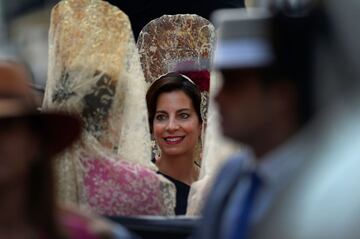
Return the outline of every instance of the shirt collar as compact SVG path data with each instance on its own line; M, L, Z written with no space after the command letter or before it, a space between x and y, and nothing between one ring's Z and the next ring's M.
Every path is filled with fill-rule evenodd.
M246 152L247 155L253 155L250 157L248 157L246 165L247 169L254 169L262 179L265 185L268 185L273 188L279 189L287 183L293 176L301 166L306 160L311 152L311 147L314 145L309 141L314 138L312 127L310 125L304 127L300 132L291 137L288 141L267 154L260 160L254 160L256 159L253 153Z

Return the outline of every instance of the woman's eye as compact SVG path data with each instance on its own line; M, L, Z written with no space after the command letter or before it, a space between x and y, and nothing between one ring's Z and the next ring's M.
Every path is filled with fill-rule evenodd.
M186 119L190 117L191 116L187 113L181 113L180 115L181 119Z
M156 115L155 119L158 121L162 121L166 119L166 115L160 114L158 115Z

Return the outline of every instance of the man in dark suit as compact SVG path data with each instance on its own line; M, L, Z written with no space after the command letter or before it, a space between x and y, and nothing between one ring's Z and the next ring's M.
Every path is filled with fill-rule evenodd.
M276 239L280 238L303 239L335 239L339 238L346 239L356 239L360 237L360 189L359 184L360 152L360 110L360 80L360 27L354 27L354 23L358 21L358 14L360 10L359 0L338 1L334 0L323 1L322 10L324 14L323 23L316 28L317 33L324 33L318 40L316 55L316 80L321 85L324 98L333 101L322 114L318 126L322 135L318 135L313 152L298 174L294 176L286 190L281 194L271 210L267 214L263 221L256 228L256 234L251 238L259 238Z
M215 56L215 67L222 72L223 80L223 85L216 98L222 118L222 127L225 135L249 146L249 149L229 160L220 172L211 192L203 212L203 220L194 237L207 239L216 238L227 239L247 237L254 225L261 221L278 196L287 186L287 182L303 163L312 151L312 140L316 139L316 131L310 126L315 112L314 88L312 84L311 62L312 44L312 27L313 17L295 14L284 10L271 14L262 9L257 9L249 11L239 10L225 10L216 12L213 17L214 22L219 28L219 41Z

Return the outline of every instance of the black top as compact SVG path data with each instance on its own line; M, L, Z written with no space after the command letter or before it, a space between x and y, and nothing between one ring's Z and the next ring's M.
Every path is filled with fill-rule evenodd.
M176 189L176 201L175 214L178 215L182 215L186 214L187 205L188 197L190 189L190 186L169 176L162 173L158 171L157 173L161 174L162 175L171 181L175 185Z

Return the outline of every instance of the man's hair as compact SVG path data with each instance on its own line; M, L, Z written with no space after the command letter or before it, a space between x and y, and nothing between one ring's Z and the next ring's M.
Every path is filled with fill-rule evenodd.
M313 63L314 54L315 36L314 28L319 17L317 12L311 11L305 16L298 16L296 11L290 12L283 10L276 12L271 24L272 32L271 40L274 48L275 61L270 67L263 69L265 78L263 82L264 86L280 81L286 81L291 83L295 88L298 98L298 103L299 123L304 124L314 115L316 106L315 99Z

